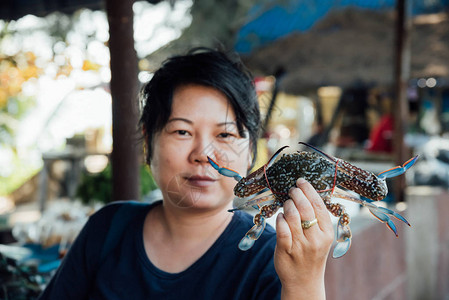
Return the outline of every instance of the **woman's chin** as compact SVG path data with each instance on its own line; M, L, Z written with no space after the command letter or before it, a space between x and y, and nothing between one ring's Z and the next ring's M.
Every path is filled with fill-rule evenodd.
M205 210L226 209L231 206L231 200L227 201L221 201L212 195L204 194L201 190L191 189L189 191L183 194L179 193L168 193L167 201L168 199L173 206L180 208L189 209Z

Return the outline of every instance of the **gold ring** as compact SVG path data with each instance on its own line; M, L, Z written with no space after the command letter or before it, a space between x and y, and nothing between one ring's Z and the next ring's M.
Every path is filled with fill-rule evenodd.
M316 218L312 219L314 220L306 221L302 221L301 223L301 227L304 229L308 229L314 225L318 222Z

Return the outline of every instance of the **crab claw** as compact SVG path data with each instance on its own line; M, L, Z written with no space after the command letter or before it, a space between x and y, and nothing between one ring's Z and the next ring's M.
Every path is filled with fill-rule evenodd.
M343 225L342 222L342 218L340 217L337 227L337 240L336 238L337 243L332 254L333 258L338 258L344 255L349 249L351 245L352 235L349 225Z
M398 236L396 227L395 225L388 215L394 216L396 218L404 222L405 223L410 226L409 222L402 216L399 214L389 209L381 207L379 207L372 205L374 206L369 206L369 211L378 219L382 222L386 224L391 231L397 236Z
M235 171L225 167L221 167L213 160L208 156L207 157L207 158L209 162L212 166L215 169L222 175L226 176L227 177L231 177L235 179L236 181L240 181L242 178L242 176L241 176Z
M389 169L378 174L378 177L381 178L390 178L395 177L401 175L407 171L416 161L418 159L418 155L410 159L401 166L397 166L393 168Z
M238 245L238 248L243 251L245 251L251 248L256 240L260 237L266 225L266 220L263 216L260 219L260 224L258 225L254 225L245 235L241 240Z
M394 211L387 208L381 207L376 207L377 209L378 210L386 214L394 216L396 219L400 220L409 226L411 226L409 222L401 215L395 212Z

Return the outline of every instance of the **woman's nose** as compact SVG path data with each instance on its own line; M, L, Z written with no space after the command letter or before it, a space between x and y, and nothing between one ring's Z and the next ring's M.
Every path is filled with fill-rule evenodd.
M208 156L214 158L215 158L215 148L212 141L208 139L204 138L197 138L195 141L190 154L190 159L192 162L199 163L208 163L207 155Z

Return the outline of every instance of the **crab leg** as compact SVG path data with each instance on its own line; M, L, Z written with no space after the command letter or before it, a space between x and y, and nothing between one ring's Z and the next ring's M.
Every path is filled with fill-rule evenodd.
M344 255L349 249L351 245L352 238L352 234L349 225L350 221L350 217L346 212L344 206L338 203L332 203L330 200L332 195L328 194L323 199L324 203L331 214L339 218L337 226L336 246L334 248L333 254L333 258L338 258Z
M337 197L355 202L363 206L368 208L371 213L380 221L386 224L391 231L397 236L398 236L396 227L392 220L391 220L389 216L392 216L410 226L411 226L407 220L404 217L390 209L378 206L371 202L353 197L340 193L336 192L333 196Z
M256 240L260 237L266 225L266 219L274 215L277 211L282 205L282 202L277 201L272 204L263 206L260 210L260 213L254 216L254 225L245 235L240 241L238 246L240 250L245 251L251 248Z
M259 204L269 201L271 201L275 199L275 196L272 194L251 200L250 200L239 206L229 210L227 211L232 212L238 210L247 209L245 208L251 207L259 209Z
M245 235L241 240L238 245L238 248L243 251L249 250L260 236L264 230L264 229L266 225L266 220L264 217L260 217L258 221L258 224L254 225Z
M349 249L351 245L352 238L352 234L349 225L349 221L350 220L346 221L346 217L349 218L349 217L350 216L345 213L344 215L340 216L337 226L337 237L336 241L337 243L335 247L334 246L333 255L332 253L333 258L338 258L344 255Z

